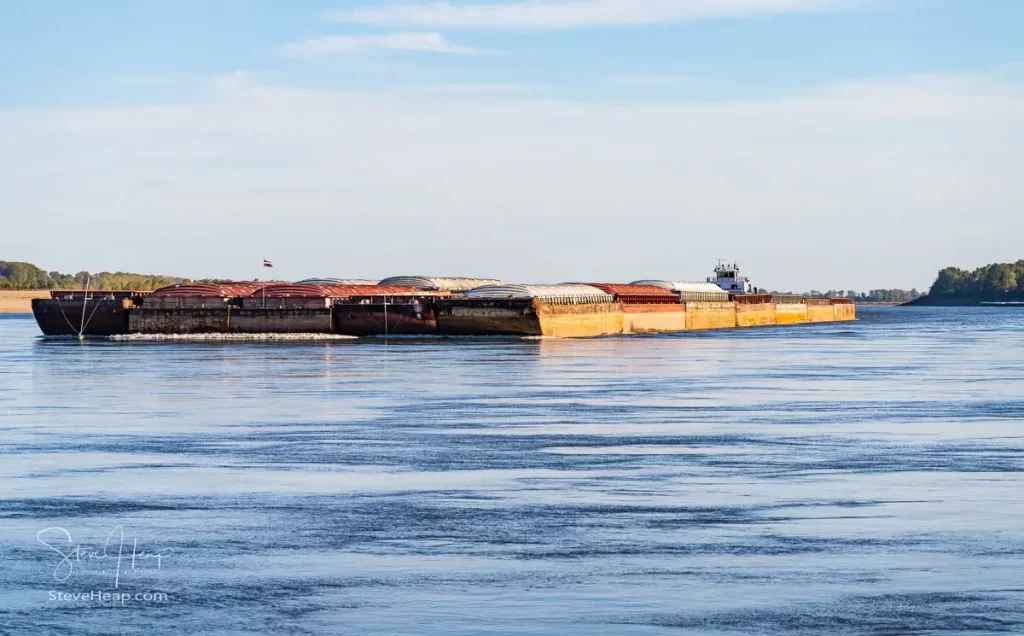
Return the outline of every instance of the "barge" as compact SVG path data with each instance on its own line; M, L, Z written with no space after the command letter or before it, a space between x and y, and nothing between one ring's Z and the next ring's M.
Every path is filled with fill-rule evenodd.
M36 298L31 301L32 312L40 328L45 335L54 336L109 336L129 333L129 317L133 309L141 307L142 300L150 292L120 291L52 291L49 298Z
M506 284L500 280L453 277L399 276L373 283L362 279L307 279L298 283L268 284L249 282L170 286L152 292L64 291L50 293L52 298L32 300L33 313L43 334L80 337L131 334L331 334L355 336L393 335L446 336L475 335L538 336L569 338L625 334L643 334L856 320L855 305L847 298L815 298L757 293L747 279L739 276L738 267L718 265L716 277L704 282L645 280L628 283Z

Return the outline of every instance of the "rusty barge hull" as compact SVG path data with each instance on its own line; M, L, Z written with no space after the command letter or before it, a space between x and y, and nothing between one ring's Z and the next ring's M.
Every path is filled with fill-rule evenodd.
M43 334L50 336L75 336L84 323L83 336L108 336L126 334L334 334L358 336L388 335L501 336L536 336L572 338L627 334L661 333L856 320L855 305L816 300L806 303L699 302L642 304L634 303L550 304L534 299L441 299L402 303L337 303L324 307L242 308L230 303L222 307L146 307L132 299L108 298L86 302L56 298L32 300L33 312Z
M90 300L86 303L78 299L48 298L50 299L33 299L31 305L33 314L38 325L43 334L49 336L108 336L129 333L129 318L133 305L132 300L118 299L108 299Z
M131 311L128 324L128 333L139 334L187 335L196 334L297 334L301 333L328 334L334 333L332 327L332 312L330 308L304 309L241 309L234 307L220 308L138 308Z
M367 303L353 304L334 304L334 332L341 335L361 336L382 335L438 335L438 327L434 308L432 304L424 303L400 304Z
M491 335L536 336L543 335L534 300L482 300L478 301L442 301L437 304L437 332L442 335Z
M566 338L632 334L661 333L767 326L814 322L855 321L855 306L849 303L822 303L787 306L780 321L775 303L715 302L688 302L675 305L618 303L596 304L549 304L535 300L455 300L439 301L437 313L438 331L444 335L509 335Z

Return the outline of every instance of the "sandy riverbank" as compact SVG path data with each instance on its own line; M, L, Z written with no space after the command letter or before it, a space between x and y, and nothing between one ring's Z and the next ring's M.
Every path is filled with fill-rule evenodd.
M35 298L48 298L50 294L48 290L0 290L0 313L31 313L31 300Z

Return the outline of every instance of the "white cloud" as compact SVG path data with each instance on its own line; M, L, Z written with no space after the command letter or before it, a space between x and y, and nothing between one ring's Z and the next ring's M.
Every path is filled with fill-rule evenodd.
M849 82L787 99L611 103L426 90L377 93L311 90L265 85L245 73L219 78L208 98L174 105L41 111L0 111L0 156L19 158L0 171L6 226L0 237L0 252L54 269L161 271L196 276L254 276L245 266L271 256L281 276L330 275L374 278L408 271L495 276L522 281L701 277L718 256L739 258L759 285L785 289L926 286L940 267L1017 259L1024 240L1024 186L1019 177L1019 149L1024 142L1024 90L1021 85L968 76L924 76L882 81Z
M554 1L522 0L517 2L471 3L455 4L445 1L416 4L400 4L377 8L335 10L328 13L328 18L336 22L367 25L462 29L506 29L510 30L555 29L665 23L715 18L756 16L827 11L852 5L854 0L558 0Z
M401 32L403 33L378 34L351 36L327 36L308 39L288 44L283 47L287 54L298 57L317 57L341 54L361 53L380 50L458 54L475 54L479 52L473 49L454 45L439 33Z

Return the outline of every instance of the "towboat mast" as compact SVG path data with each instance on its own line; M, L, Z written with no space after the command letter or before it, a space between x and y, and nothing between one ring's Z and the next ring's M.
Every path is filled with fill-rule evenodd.
M731 263L724 259L719 259L714 270L715 276L707 278L707 282L713 283L717 285L722 289L732 294L750 294L754 293L754 288L750 281L749 277L745 277L741 276L738 264L734 261Z

